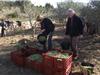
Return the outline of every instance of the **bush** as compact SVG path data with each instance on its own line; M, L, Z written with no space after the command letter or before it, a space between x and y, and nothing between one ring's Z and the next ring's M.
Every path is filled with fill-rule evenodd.
M7 15L7 17L14 18L18 17L18 16L17 12L13 12L15 13L11 13Z

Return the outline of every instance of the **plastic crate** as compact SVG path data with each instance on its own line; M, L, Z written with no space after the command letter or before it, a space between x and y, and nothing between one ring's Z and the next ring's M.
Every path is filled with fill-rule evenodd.
M54 61L54 67L59 70L66 69L67 69L70 63L72 63L71 59L72 61L72 56L71 56L67 59L61 59L60 61L56 59Z
M56 71L55 71L53 75L69 75L71 73L72 67L72 63L71 63L66 70Z
M25 63L26 67L33 69L39 72L43 73L43 61L39 62L32 60L31 60L28 58L27 57L26 64Z
M44 67L47 68L52 69L54 66L54 57L48 56L48 52L51 51L53 50L49 50L49 51L45 53L43 53L43 55ZM59 51L59 49L52 49L55 50Z
M43 62L41 62L31 61L32 65L31 63L33 69L39 72L43 73L43 69L44 71L43 66Z
M69 72L70 72L70 68L69 71L68 71L67 71L70 66L70 65L72 62L72 52L59 50L60 49L54 49L62 53L68 53L69 55L69 57L65 59L62 59L62 61L57 61L58 57L57 59L56 54L54 57L50 56L49 57L47 53L49 52L43 54L44 60L44 74L47 75L67 75L68 73Z
M67 69L68 66L71 62L72 64L72 54L73 56L72 52L68 51L64 51L59 49L54 49L62 53L68 53L69 55L69 57L65 59L60 59L61 61L56 60L58 59L56 56L56 54L54 57L50 56L48 56L48 52L43 54L44 62L44 67L46 67L50 69L55 68L58 70L60 70L64 69L62 70Z
M51 69L47 68L44 69L44 75L70 75L72 68L72 62L68 67L67 69L58 71L54 68Z
M68 51L62 51L62 53L68 53L69 55L69 57L65 59L62 59L58 60L58 58L54 58L54 68L59 71L60 70L66 70L68 67L72 62L72 53Z
M54 70L53 72L54 64L54 58L47 55L48 51L47 53L44 53L43 56L43 65L44 71L44 75L53 75Z
M15 52L11 52L11 59L14 63L15 64L18 66L23 67L25 66L25 61L26 59L20 51L13 51Z
M42 51L41 51L35 48L30 48L23 50L24 52L20 51L22 50L18 50L11 52L10 56L11 58L11 59L15 65L22 67L31 68L33 68L32 64L33 66L34 64L34 66L37 70L41 71L40 68L41 70L41 65L40 67L41 62L40 64L35 62L33 65L33 61L28 60L27 57L31 55L36 53L37 54L42 54L44 52ZM36 67L36 65L37 65L37 66Z
M26 57L25 66L25 67L31 69L32 67L31 63L32 65L32 62L27 58Z
M44 68L44 75L53 75L54 73L54 69L52 68L53 69L48 68Z
M43 56L44 68L47 68L52 69L54 66L54 58L49 56L45 54L43 54Z

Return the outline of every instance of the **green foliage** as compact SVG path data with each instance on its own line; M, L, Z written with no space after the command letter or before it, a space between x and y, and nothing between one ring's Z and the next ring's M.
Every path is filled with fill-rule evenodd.
M40 62L44 61L43 60L43 59L42 55L38 54L34 54L30 56L27 58L33 61Z
M0 1L0 9L1 13L3 10L7 10L11 12L6 13L8 12L5 13L4 11L5 15L6 15L12 18L14 18L18 16L19 17L22 17L20 16L18 15L23 14L22 15L26 14L26 18L27 17L31 16L31 19L35 18L39 15L44 15L48 16L53 14L53 10L52 12L53 8L53 6L51 4L47 3L44 7L42 6L34 6L34 4L32 4L30 0L17 0L13 1ZM20 8L20 12L18 12L18 14L17 16L17 12L16 14L15 11L19 11L19 10Z
M59 52L55 50L48 52L48 56L57 56L55 55L59 54Z
M45 6L46 11L50 11L48 10L53 9L53 7L50 3L46 3Z
M55 13L56 17L60 20L58 21L64 21L64 20L66 17L66 11L70 8L74 9L77 13L78 12L79 15L80 10L83 6L83 4L81 3L76 3L71 0L72 1L67 1L58 3L57 6L58 6L56 10L55 8Z
M24 6L23 8L24 1L23 0L19 1L15 1L14 5L15 3L15 6L19 7L22 13L26 13L24 11Z
M22 49L26 47L28 45L26 44L30 42L30 40L25 39L21 39L23 40L19 40L16 44L16 46L18 49Z
M48 52L47 55L53 57L57 57L58 59L57 60L61 59L65 59L69 57L69 54L67 53L62 53L56 50L55 50Z
M81 9L81 14L84 18L85 16L86 22L92 23L90 24L95 24L95 26L97 30L97 32L100 32L100 1L91 0L91 2L86 6Z
M40 36L39 39L39 41L46 41L48 39L44 36Z

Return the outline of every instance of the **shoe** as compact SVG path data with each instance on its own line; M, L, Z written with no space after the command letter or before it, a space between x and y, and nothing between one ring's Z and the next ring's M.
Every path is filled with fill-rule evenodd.
M73 60L77 61L79 57L78 54L79 53L73 53Z

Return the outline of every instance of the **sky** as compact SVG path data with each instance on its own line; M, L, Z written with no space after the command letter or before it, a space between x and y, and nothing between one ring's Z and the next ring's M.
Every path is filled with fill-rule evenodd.
M43 6L47 3L49 3L55 7L57 7L57 2L62 2L67 0L31 0L34 5L42 5ZM88 0L72 0L75 2L79 2L88 3L90 1Z

